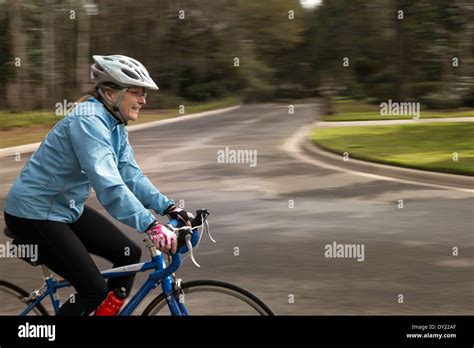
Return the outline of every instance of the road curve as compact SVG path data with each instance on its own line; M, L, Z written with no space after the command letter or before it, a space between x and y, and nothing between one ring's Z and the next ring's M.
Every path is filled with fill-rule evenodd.
M170 197L183 200L187 209L209 208L212 232L218 244L212 244L205 238L196 257L202 267L198 269L188 262L177 275L185 280L210 278L232 282L250 290L263 299L278 314L472 314L474 301L473 290L474 245L473 228L473 197L471 193L363 177L302 162L281 149L289 136L302 126L314 120L318 108L310 104L296 104L294 115L288 113L288 105L278 104L246 105L227 113L130 132L130 138L138 162L154 184ZM41 271L17 260L5 258L0 260L0 276L30 289L41 284ZM0 198L2 205L9 188L28 156L24 154L19 162L12 156L0 159L1 167ZM358 244L364 251L363 257L329 258L325 251L334 244ZM227 163L232 150L257 151L257 161L250 163ZM135 241L140 242L140 234L117 222ZM91 197L88 203L106 214L95 198ZM96 258L100 268L111 267L106 261ZM145 275L139 275L136 284L145 279ZM0 235L0 243L5 243L6 238Z

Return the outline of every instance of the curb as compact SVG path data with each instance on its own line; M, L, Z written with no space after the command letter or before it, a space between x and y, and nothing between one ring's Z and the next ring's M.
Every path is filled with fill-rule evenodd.
M474 122L474 117L468 117L462 117L440 118L415 119L401 120L376 120L354 121L321 121L317 128L331 128L346 127L369 126L374 126L397 125L414 124L433 123Z
M182 116L156 121L144 123L127 127L130 132L162 125L188 120L214 115L231 111L241 108L243 104L241 104L231 107L213 110L203 112L199 113L195 113L188 115Z
M347 161L344 161L343 157L327 151L313 144L307 137L309 133L306 133L304 140L300 142L300 148L307 154L329 164L347 169L378 175L396 178L406 180L437 185L449 186L471 190L474 188L474 177L452 174L439 173L393 166L370 162L351 158Z
M155 127L158 126L177 122L209 116L227 112L235 110L243 106L241 104L231 107L207 111L199 113L196 113L184 116L180 116L168 119L144 123L142 124L130 126L127 127L129 132L137 131L142 129ZM28 144L11 147L0 149L0 158L14 155L17 153L28 153L36 151L39 146L41 142L36 143Z
M27 144L13 147L3 148L5 149L0 149L0 158L10 156L16 155L18 153L27 153L34 152L38 148L41 143L42 142L36 142L38 143Z

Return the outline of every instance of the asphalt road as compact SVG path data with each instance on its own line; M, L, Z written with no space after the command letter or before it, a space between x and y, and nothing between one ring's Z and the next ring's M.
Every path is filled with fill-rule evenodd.
M277 314L304 315L341 314L472 314L474 306L474 242L473 197L472 193L367 178L311 165L294 158L283 149L282 144L300 127L314 120L317 107L309 104L297 104L294 114L289 114L287 105L268 104L246 107L230 112L129 133L138 163L154 184L164 193L177 200L183 199L188 211L204 207L211 210L210 223L217 245L204 238L197 257L201 270L187 262L177 275L185 280L198 279L218 279L234 283L252 291L266 302ZM0 259L0 278L11 280L29 289L41 284L41 269L31 267L18 259ZM12 156L0 159L1 182L0 197L2 204L11 184L28 157L24 155L19 163ZM325 246L334 242L364 246L364 259L360 262L355 258L330 258L325 256ZM218 163L219 150L225 151L226 147L230 150L257 150L257 163ZM140 236L131 229L117 222L131 236L140 243ZM95 198L91 197L87 203L106 213ZM101 268L111 267L105 260L96 259ZM459 248L459 256L453 256L454 247ZM0 235L0 243L5 243L5 237ZM136 284L146 278L141 274ZM399 208L399 200L403 200L403 208Z

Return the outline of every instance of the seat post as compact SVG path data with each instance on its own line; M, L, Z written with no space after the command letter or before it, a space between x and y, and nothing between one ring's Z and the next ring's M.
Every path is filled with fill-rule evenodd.
M41 264L42 268L42 269L44 277L45 280L51 278L52 276L52 272L47 266L43 264L42 266Z

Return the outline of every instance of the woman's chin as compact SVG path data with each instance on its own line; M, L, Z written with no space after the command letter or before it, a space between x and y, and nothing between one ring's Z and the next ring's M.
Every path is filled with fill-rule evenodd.
M128 117L128 121L136 121L138 118L138 113L133 113L135 114L129 114Z

